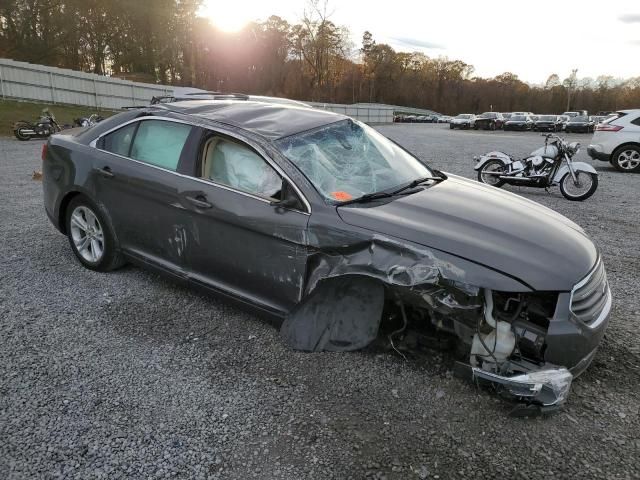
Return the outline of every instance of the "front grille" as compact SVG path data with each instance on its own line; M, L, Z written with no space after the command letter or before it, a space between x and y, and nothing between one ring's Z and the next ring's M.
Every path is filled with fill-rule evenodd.
M571 310L578 319L586 324L590 324L598 318L608 302L610 293L609 292L606 274L603 262L599 259L595 267L584 280L577 284L572 293L571 304Z

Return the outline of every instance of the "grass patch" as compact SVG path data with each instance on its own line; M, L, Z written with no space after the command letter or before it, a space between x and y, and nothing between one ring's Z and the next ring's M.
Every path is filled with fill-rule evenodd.
M97 111L91 107L61 105L5 100L0 100L0 136L13 136L13 126L16 121L24 120L31 121L37 120L40 116L42 109L46 107L54 114L58 123L61 127L66 124L73 125L73 118L84 117L88 117L94 113L98 113L105 118L120 112L111 110L103 110Z

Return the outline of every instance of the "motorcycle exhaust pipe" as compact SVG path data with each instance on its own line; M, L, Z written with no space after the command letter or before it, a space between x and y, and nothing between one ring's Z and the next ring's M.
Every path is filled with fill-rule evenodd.
M34 130L28 129L18 129L18 130L21 134L30 135L36 135L36 133Z
M532 183L536 180L535 179L523 177L505 176L504 175L499 177L502 180L510 181L513 182Z

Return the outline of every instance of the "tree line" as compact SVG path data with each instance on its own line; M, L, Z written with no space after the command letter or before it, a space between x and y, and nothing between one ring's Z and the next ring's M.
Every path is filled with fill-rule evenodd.
M559 113L569 108L586 109L591 112L640 107L640 76L621 81L605 75L594 79L577 77L576 71L563 80L556 74L550 75L545 85L530 85L508 71L491 79L474 76L474 67L460 60L428 56L420 52L400 52L383 43L378 43L370 32L365 32L360 45L354 45L348 29L333 22L325 0L309 0L302 18L295 24L276 16L246 25L241 31L230 33L216 28L209 19L197 15L201 0L0 0L0 57L147 82L196 87L211 90L281 96L295 99L339 103L375 102L425 108L444 113L495 111L525 111Z

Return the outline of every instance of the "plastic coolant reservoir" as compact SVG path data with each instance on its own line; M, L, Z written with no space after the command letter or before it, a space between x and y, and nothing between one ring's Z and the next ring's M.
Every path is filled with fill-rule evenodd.
M481 341L478 332L474 336L471 351L471 364L477 367L477 356L481 357L485 360L492 363L495 361L499 364L505 361L511 354L515 347L515 336L508 322L501 321L497 321L496 328L488 334L480 334L484 345Z

